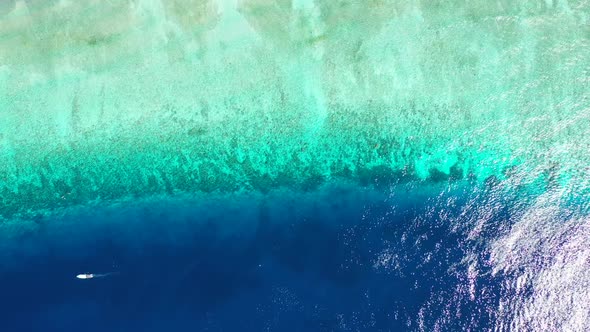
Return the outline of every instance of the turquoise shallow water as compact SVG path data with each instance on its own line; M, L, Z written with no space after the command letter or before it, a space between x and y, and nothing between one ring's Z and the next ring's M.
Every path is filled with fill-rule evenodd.
M445 330L470 329L581 330L588 327L587 249L590 172L590 3L586 1L379 1L138 0L84 1L25 0L0 3L0 237L2 285L16 306L3 305L12 329L31 316L30 331L50 323L55 330L78 329L84 320L67 322L81 302L88 304L81 314L98 329L147 330L194 328L232 330L242 325L252 330ZM71 284L70 275L91 269L121 270L121 277L105 279L101 286ZM38 296L39 307L16 300ZM32 272L51 270L46 279ZM143 297L147 305L133 311ZM240 317L234 326L225 317Z
M2 66L0 73L2 121L0 125L2 214L6 216L80 204L99 199L110 200L166 193L205 191L268 190L285 186L307 189L338 178L368 183L376 177L419 179L514 177L531 182L551 171L561 184L586 182L588 141L588 4L583 1L563 2L471 3L372 2L368 5L350 2L171 1L105 2L88 1L77 4L53 1L7 2L3 7L1 28Z

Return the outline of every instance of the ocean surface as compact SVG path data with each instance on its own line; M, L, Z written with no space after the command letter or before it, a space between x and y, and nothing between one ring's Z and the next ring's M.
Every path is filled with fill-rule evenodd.
M4 0L0 2L0 331L588 331L590 327L590 0L453 1L237 0Z

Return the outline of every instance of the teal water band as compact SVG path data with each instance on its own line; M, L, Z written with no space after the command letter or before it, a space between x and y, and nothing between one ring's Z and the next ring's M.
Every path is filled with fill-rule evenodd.
M365 2L323 1L294 2L272 1L85 1L78 2L56 1L8 1L0 11L0 215L7 216L55 207L82 204L99 199L115 199L176 192L262 190L285 186L308 189L338 177L366 184L387 179L425 180L515 178L524 183L553 182L587 191L590 142L590 40L587 1L495 3L486 1L456 2L375 1Z

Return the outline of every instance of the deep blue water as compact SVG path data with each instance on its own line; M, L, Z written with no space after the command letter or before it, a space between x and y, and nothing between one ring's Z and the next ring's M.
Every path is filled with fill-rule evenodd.
M34 227L6 241L0 274L0 319L3 331L365 331L416 331L420 309L427 307L426 324L433 324L451 302L457 302L456 289L463 277L458 266L464 254L463 235L435 213L427 213L433 207L420 197L382 195L349 188L329 190L322 194L292 197L285 193L204 200L155 200L84 209L52 218L38 217L30 224ZM482 303L458 303L461 312L447 328L460 327L475 318L480 329L489 325L488 316L480 311ZM79 280L74 277L80 273L104 273L114 271L120 274L92 280ZM461 202L446 208L447 215L460 213ZM499 221L506 215L496 214Z

